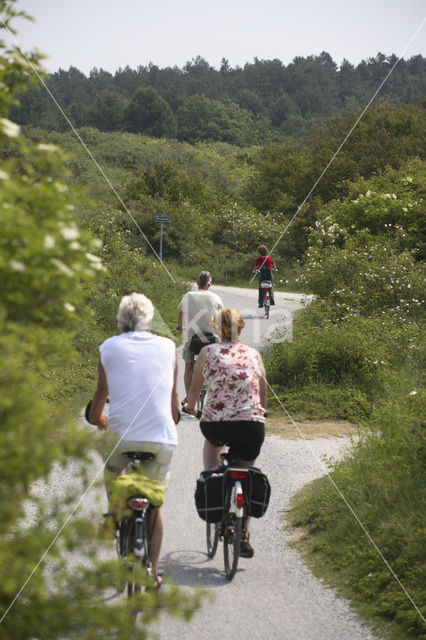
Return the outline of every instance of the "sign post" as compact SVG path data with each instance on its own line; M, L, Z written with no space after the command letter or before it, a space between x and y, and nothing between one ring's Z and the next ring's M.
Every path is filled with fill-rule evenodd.
M163 223L167 223L171 221L171 217L169 216L155 216L155 220L156 222L160 222L160 241L159 258L161 264L162 262L162 252L163 232Z

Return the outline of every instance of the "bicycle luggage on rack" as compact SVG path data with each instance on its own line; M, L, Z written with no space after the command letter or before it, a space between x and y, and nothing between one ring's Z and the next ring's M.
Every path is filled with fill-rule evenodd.
M207 345L217 342L217 337L212 333L204 333L200 335L194 334L191 339L189 345L189 350L193 356L198 356L202 348Z
M198 480L195 493L195 501L198 514L204 521L213 523L220 522L223 518L225 505L226 475L218 470L202 471Z
M113 480L111 487L111 505L118 519L120 519L129 512L127 505L127 500L133 497L138 496L146 497L154 508L159 508L163 504L165 496L165 487L140 472L134 472L119 476Z
M272 272L270 268L269 267L265 267L261 269L260 274L261 278L261 282L263 282L267 281L272 282Z
M245 482L245 492L247 499L247 515L257 518L262 517L266 512L269 502L271 490L269 481L266 475L261 472L257 467L250 467Z

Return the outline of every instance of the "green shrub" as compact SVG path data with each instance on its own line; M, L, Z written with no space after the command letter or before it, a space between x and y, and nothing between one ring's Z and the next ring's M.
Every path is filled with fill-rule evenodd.
M413 188L418 193L422 174L416 163L416 180L411 182L404 168L388 177L400 185L399 195L386 197L368 192L357 200L336 201L319 210L319 219L310 234L310 246L305 255L298 282L317 296L315 301L305 310L296 314L293 332L293 343L273 344L266 360L268 377L271 383L286 389L294 398L294 389L311 387L314 395L316 386L334 387L338 393L349 387L357 390L366 401L359 414L365 417L382 396L387 385L400 369L410 365L417 371L421 357L424 299L425 263L416 259L417 251L405 236L410 235L395 223L403 220L407 225L418 224L421 198L408 192ZM381 216L384 206L394 216L391 222L384 222ZM336 405L336 417L343 413ZM408 199L415 200L410 209Z
M91 321L84 295L89 290L93 299L103 271L100 242L78 224L75 205L83 206L81 200L68 186L69 174L65 168L63 154L59 148L44 142L30 144L20 136L19 128L6 118L14 95L28 75L28 64L19 49L7 46L0 38L0 78L3 88L0 99L0 153L5 161L0 172L0 355L2 366L0 377L0 472L2 479L0 490L0 565L6 569L0 583L2 610L1 637L23 639L36 637L54 639L69 637L100 638L147 637L147 625L163 611L189 618L199 598L180 594L175 586L163 595L141 594L140 628L136 628L125 602L105 603L104 593L119 580L117 562L106 562L99 558L99 541L87 516L77 517L73 510L93 470L86 457L91 444L87 435L59 402L48 402L49 398L60 398L64 388L74 391L72 379L65 381L65 372L75 372L77 355L73 348L73 335L79 335L86 346L98 339L97 328ZM49 488L52 482L51 471L72 462L75 483L55 498ZM16 16L13 1L0 1L3 30ZM38 56L30 53L30 59L37 65ZM43 487L48 499L38 497ZM82 352L80 363L85 363L86 353ZM75 554L70 568L70 553Z
M319 301L297 314L293 331L293 341L273 344L266 358L268 378L270 384L292 389L311 384L313 386L322 383L338 387L348 385L364 392L371 402L381 394L390 375L408 359L415 365L421 342L421 330L417 324L402 323L392 313L382 314L378 319L356 316L343 322L334 323L329 317L333 312L333 308L330 313L324 303Z
M307 288L322 298L327 298L329 310L333 305L335 318L345 320L359 314L370 316L379 316L382 311L393 309L403 322L421 316L424 299L424 289L425 267L423 262L414 260L413 252L402 250L394 243L362 233L352 238L348 238L342 248L321 239L325 227L320 223L316 232L318 245L309 247L300 280ZM343 231L334 225L329 227L327 235L333 239Z
M282 390L274 385L274 395L268 396L268 407L279 409L284 406L291 415L297 419L320 420L327 420L331 419L346 420L355 423L366 420L371 415L372 403L367 394L354 386L344 385L335 386L323 383L315 383L300 387Z

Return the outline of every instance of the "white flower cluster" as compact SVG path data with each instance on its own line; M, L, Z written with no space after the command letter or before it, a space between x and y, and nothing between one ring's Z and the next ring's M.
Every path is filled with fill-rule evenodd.
M20 126L5 118L0 118L0 129L7 137L14 138L18 137L20 133Z

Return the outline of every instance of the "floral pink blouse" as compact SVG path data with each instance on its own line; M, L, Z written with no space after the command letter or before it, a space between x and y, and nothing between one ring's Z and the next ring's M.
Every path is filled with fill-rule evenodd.
M203 371L207 393L201 419L207 422L230 421L257 421L264 422L264 409L260 403L259 386L259 379L262 375L257 358L257 351L253 348L240 343L222 343L213 343L207 347L207 355Z

